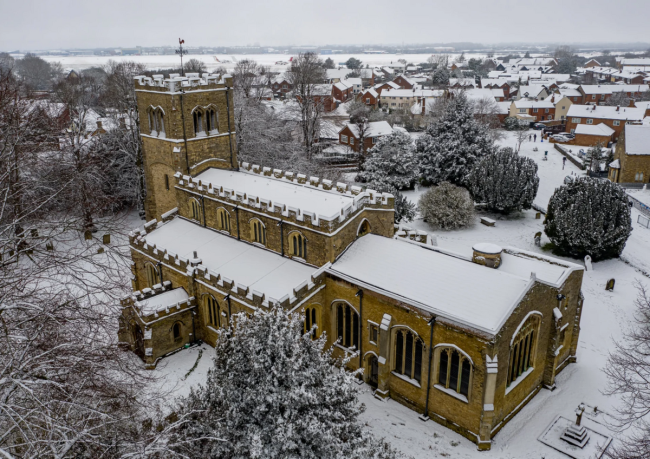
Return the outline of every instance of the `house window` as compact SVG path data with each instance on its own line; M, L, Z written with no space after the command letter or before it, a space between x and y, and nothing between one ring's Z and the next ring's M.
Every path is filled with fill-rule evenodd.
M174 341L178 341L182 339L181 332L181 324L178 322L173 325L173 335Z
M535 113L539 112L538 111L538 109L537 108L533 108L532 112Z
M207 314L206 316L208 320L208 325L211 325L215 327L220 327L220 308L218 303L216 299L211 295L206 295L205 305L207 310Z
M620 126L620 121L616 120L614 122L613 120L613 125L616 126Z
M366 104L370 104L370 98L366 98Z
M520 108L519 111L519 113L526 113L527 111L528 110L524 108Z
M253 241L261 244L266 245L266 230L264 224L259 220L255 219L251 221L251 237Z
M341 143L347 144L348 142L348 136L344 135L341 135Z
M220 230L226 231L230 232L230 216L228 212L223 208L219 208L217 211L217 222Z
M395 364L394 371L399 374L406 376L411 379L421 382L422 359L423 351L423 344L422 340L409 330L398 330L395 335Z
M317 318L316 309L313 307L306 307L305 310L304 333L311 333L312 339L317 338ZM314 328L314 330L311 329Z
M190 208L191 218L194 220L200 221L201 212L201 208L199 202L195 199L190 199Z
M290 247L291 255L301 258L306 259L307 243L306 239L301 233L295 232L290 235Z
M574 101L578 101L578 98L576 97L573 98Z
M587 122L585 122L589 125L593 124L593 119L587 119Z
M594 95L596 94L592 95L592 100L596 100L596 95Z
M353 348L358 349L359 345L359 317L356 311L348 304L337 304L337 331L339 344L347 348Z
M378 326L375 324L371 324L369 327L370 332L369 341L374 344L378 345L378 341L379 331Z
M579 123L581 122L581 118L572 118L572 122L575 123Z
M350 141L349 143L350 145L354 145L355 141L356 140L352 137L350 137Z
M635 181L642 182L643 180L644 175L643 172L637 172L635 175Z
M285 84L283 84L282 87L284 89L288 89L288 86Z
M146 263L145 266L147 282L147 284L149 288L153 288L153 286L159 283L159 276L157 268L151 263Z
M534 362L536 350L536 345L540 319L538 315L531 315L520 328L513 341L510 352L510 357L508 370L507 383L508 386L514 382L534 366Z
M549 109L547 107L545 110L545 113L549 113Z
M440 348L438 356L438 374L437 381L439 385L446 389L450 389L459 394L469 398L469 393L470 381L472 373L472 364L468 357L455 348L450 347L448 348Z

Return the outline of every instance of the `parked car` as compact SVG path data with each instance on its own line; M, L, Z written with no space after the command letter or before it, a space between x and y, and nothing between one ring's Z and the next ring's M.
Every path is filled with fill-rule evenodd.
M557 142L567 142L573 139L571 139L571 138L562 134L557 134L549 136Z
M547 126L541 123L534 123L532 127L532 129L537 130L542 130L546 128Z

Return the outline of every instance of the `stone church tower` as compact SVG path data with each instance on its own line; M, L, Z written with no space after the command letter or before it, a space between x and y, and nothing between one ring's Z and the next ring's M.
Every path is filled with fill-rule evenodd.
M201 79L197 73L188 73L184 79L173 73L168 80L161 75L155 75L151 78L140 76L135 78L135 89L140 120L146 187L145 211L147 220L160 218L162 214L177 206L174 175L179 172L185 175L194 176L209 168L238 169L234 118L232 80L231 76L206 75Z

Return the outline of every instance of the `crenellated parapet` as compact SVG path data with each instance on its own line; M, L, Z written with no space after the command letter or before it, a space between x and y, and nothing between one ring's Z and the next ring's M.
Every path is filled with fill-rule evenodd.
M172 285L170 281L166 281L161 284L157 284L150 288L146 288L139 291L135 291L130 295L121 299L121 304L122 308L131 308L136 311L144 324L150 323L172 315L184 310L191 309L196 306L196 300L193 296L180 301L176 301L172 304L165 304L154 310L147 310L148 302L158 295L168 292L172 289Z
M136 91L140 90L175 93L183 91L185 93L193 91L203 90L232 88L233 84L232 77L227 74L223 75L203 73L201 76L199 73L187 73L184 77L177 74L171 74L170 78L166 78L162 75L153 75L152 77L142 76L138 76L134 77L135 87Z
M176 188L193 194L228 202L232 205L260 213L311 229L331 233L337 230L364 209L394 210L394 196L389 193L383 193L368 189L364 191L361 187L348 185L340 182L335 184L328 180L285 171L252 165L244 162L240 165L243 173L256 174L286 183L291 183L299 186L347 196L351 198L349 203L345 205L337 212L330 215L319 213L317 209L303 209L290 206L278 201L274 201L263 196L257 196L238 190L225 187L217 183L205 182L187 175L176 173Z

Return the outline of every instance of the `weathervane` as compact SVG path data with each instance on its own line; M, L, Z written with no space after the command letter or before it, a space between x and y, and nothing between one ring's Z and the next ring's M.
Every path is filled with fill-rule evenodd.
M179 48L175 50L176 54L180 55L181 63L181 75L184 76L183 61L183 55L188 53L183 48L184 40L180 38L179 39Z

